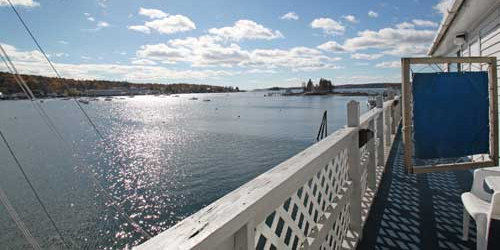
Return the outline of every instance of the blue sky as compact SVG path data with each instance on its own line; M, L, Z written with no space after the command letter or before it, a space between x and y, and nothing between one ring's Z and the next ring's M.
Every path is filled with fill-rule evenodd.
M157 0L140 1L136 0L12 0L63 77L90 79L125 80L133 82L151 82L164 83L185 82L237 86L243 89L249 89L274 86L300 86L301 82L311 78L316 81L321 77L332 79L335 84L377 82L395 82L400 80L399 57L425 55L442 18L442 8L448 0L386 0L382 1L350 0L332 1L217 0L203 1L179 0L175 1ZM0 42L22 73L54 76L31 41L5 0L0 0L0 20L3 26L0 32ZM2 64L0 70L7 71Z

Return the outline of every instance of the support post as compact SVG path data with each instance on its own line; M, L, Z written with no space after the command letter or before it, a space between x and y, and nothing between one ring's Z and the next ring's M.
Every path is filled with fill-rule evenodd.
M255 228L254 223L248 223L246 224L234 234L234 249L237 250L251 250L255 249L254 243L255 233Z
M413 173L412 154L412 145L411 136L412 132L411 121L411 105L410 78L410 60L407 58L401 58L402 72L402 76L403 108L403 125L402 129L403 135L404 155L404 159L407 173Z
M497 96L498 98L497 79L497 65L496 58L492 58L490 61L488 71L490 92L490 108L491 106L490 113L490 143L491 141L490 150L490 155L496 167L499 163L499 150L498 145L499 141L498 132L498 103Z
M361 179L360 159L359 140L359 135L357 130L353 135L349 144L348 152L349 170L349 175L352 182L352 186L350 201L351 208L350 219L350 227L353 231L358 233L360 239L362 236L362 219L361 214L362 210L361 203L362 198ZM360 113L359 102L351 100L347 105L347 126L351 128L359 128L360 120Z
M367 178L368 186L371 190L375 190L376 186L376 155L375 142L376 138L375 136L368 142L367 146L367 150L369 153L369 157L367 167ZM375 122L373 119L369 124L369 130L374 131L375 131Z
M381 113L379 115L376 119L376 137L378 141L377 148L377 166L383 166L385 165L384 158L384 139L383 118L384 114L383 109L383 97L381 96L377 96L376 101L376 108L377 108L381 109Z
M392 130L392 123L391 119L392 115L392 107L390 104L385 112L384 110L384 125L386 130L384 134L385 138L384 137L386 147L388 147L390 146ZM394 99L394 95L390 95L389 93L388 98L388 100L392 100Z

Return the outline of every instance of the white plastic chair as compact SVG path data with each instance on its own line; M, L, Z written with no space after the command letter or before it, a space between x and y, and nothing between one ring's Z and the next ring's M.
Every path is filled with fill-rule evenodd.
M489 227L489 222L492 217L500 220L500 192L496 192L492 195L486 192L483 187L484 183L484 179L488 176L500 176L500 167L490 167L486 168L477 169L474 171L472 188L470 192L462 193L461 198L464 206L463 223L463 240L468 240L468 234L470 215L476 222L476 226L477 236L476 240L477 244L477 250L487 250L487 242Z

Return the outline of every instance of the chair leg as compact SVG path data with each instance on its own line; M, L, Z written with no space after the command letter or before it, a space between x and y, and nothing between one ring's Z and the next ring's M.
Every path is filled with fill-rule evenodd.
M470 217L466 209L464 207L463 212L463 231L462 240L464 241L468 241L469 227Z
M476 223L477 236L476 237L477 245L476 249L479 250L486 250L487 248L487 220L486 216L477 216L479 217L475 219Z

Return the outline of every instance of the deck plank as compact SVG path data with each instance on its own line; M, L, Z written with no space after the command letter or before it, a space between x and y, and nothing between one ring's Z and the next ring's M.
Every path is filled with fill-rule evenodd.
M441 172L424 174L405 174L403 146L399 132L388 160L386 172L382 180L363 231L363 238L359 243L356 249L475 249L475 225L471 222L469 241L465 242L461 240L462 220L462 206L460 198L461 193L470 190L472 179L472 174L470 170Z

